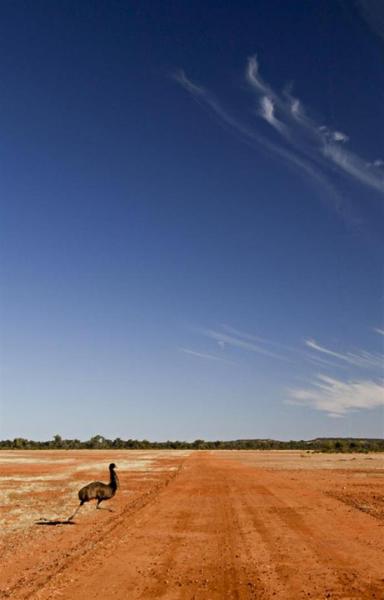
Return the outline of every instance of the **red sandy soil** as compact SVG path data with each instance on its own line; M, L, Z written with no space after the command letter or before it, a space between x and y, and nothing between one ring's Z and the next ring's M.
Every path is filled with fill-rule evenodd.
M384 599L384 464L382 456L318 455L295 452L223 452L150 453L154 462L144 471L119 471L121 490L107 505L115 512L93 510L93 506L84 507L77 515L75 525L40 526L25 520L1 535L0 598L49 600L54 599L74 600L112 598L119 600L160 599L179 600L267 599L290 600L331 598L336 599ZM111 462L128 461L128 452L98 452L97 461ZM74 457L82 463L96 461L94 453L59 452L54 455L61 458ZM91 472L76 471L79 486L93 479ZM18 500L19 508L29 511L32 494ZM34 470L48 471L47 464L33 465ZM108 475L98 472L96 478L105 480ZM57 507L68 504L67 500L59 499ZM72 494L72 508L76 501L76 493ZM61 466L53 472L60 476Z

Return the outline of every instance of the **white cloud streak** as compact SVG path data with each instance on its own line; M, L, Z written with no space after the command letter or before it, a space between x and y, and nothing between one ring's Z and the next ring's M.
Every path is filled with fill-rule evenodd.
M357 373L368 369L374 376L368 379L356 375L354 379L342 380L320 374L310 383L308 387L290 390L288 403L305 405L320 411L326 412L329 417L340 418L352 411L384 407L384 388L382 384L382 378L384 363L384 358L382 354L372 353L362 350L355 352L337 352L321 345L312 339L305 340L305 345L316 353L312 356L315 360L318 354L336 359L336 367L339 360L343 367L350 365ZM376 377L377 373L380 373L380 377ZM318 359L324 362L324 358Z
M337 131L334 131L333 134L333 139L342 143L349 141L349 137L345 134L341 132Z
M384 336L384 330L379 328L374 328L374 331L380 335Z
M305 341L306 346L318 352L334 357L351 365L358 367L375 369L379 368L383 369L384 365L384 358L382 354L370 353L364 350L357 353L348 352L344 353L337 352L320 345L315 340L309 339Z
M220 361L229 362L224 359L220 357L207 353L196 351L186 348L179 348L180 351L187 354L204 359L218 361Z
M280 354L271 351L258 344L240 338L240 337L227 334L223 332L210 329L203 330L203 332L206 336L216 341L222 349L226 345L255 353L261 354L268 357L286 361L290 359Z
M260 343L273 346L281 350L284 350L292 352L297 352L297 348L272 340L242 331L226 324L222 324L221 327L227 332L237 337L243 338L249 340Z
M225 110L214 96L214 95L204 88L193 83L185 74L184 70L177 70L173 75L173 79L179 83L200 105L207 107L218 117L220 118L221 123L231 128L233 132L239 134L249 141L254 141L255 139L254 133L231 115Z
M359 158L359 157L335 144L329 143L323 145L322 151L325 157L330 159L338 167L353 178L357 180L361 183L375 189L380 193L384 193L384 178L381 172L379 172L377 168L375 171L371 170L365 161Z
M351 367L374 371L384 372L384 355L380 353L374 353L363 350L352 352L338 352L321 345L312 339L307 339L303 342L312 352L305 351L297 347L268 339L235 328L226 324L222 324L219 329L201 329L201 333L213 340L224 350L226 346L238 348L288 362L298 362L304 360L326 367L341 369Z
M344 369L348 368L348 366L344 364L340 364L334 361L328 360L313 354L308 353L304 353L305 358L312 363L316 364L317 366L328 367L340 369Z
M271 124L300 154L313 161L323 168L325 168L324 159L340 172L345 174L365 185L375 189L380 193L384 194L384 175L378 167L381 162L380 158L370 163L342 147L350 140L346 134L337 130L332 130L324 125L320 125L305 115L302 103L297 99L291 97L289 93L285 93L286 98L276 92L261 79L257 59L255 56L249 58L246 73L246 78L252 90L257 94L261 103L267 95L269 110L264 110L261 116ZM281 120L277 121L276 114L278 110ZM286 134L290 126L290 135Z
M250 125L246 126L224 109L218 101L209 91L193 82L181 70L173 74L174 79L200 104L209 108L224 126L228 127L250 145L259 147L278 156L286 162L296 167L307 177L327 190L328 194L332 197L337 209L340 208L341 198L336 189L330 182L324 171L332 171L346 176L384 195L384 173L381 167L384 162L379 158L370 163L344 147L350 139L347 134L338 130L333 130L308 117L300 100L291 96L289 92L278 93L261 78L257 57L252 55L248 60L245 72L245 77L251 89L258 98L258 108L256 113L274 129L282 139L280 143L271 141L257 131Z
M260 101L260 108L259 112L260 116L264 119L273 127L280 133L287 136L286 128L284 124L278 120L275 116L275 110L273 102L268 96L263 96Z
M173 79L188 92L199 105L208 109L211 113L225 129L230 130L239 139L255 149L262 150L277 157L285 163L294 168L309 181L322 189L333 202L338 211L343 201L336 189L315 165L299 154L280 144L272 142L249 125L245 125L225 110L213 94L203 87L197 85L188 78L182 69L172 74ZM288 128L271 115L271 109L265 106L261 113L283 136L289 136Z
M315 380L311 383L310 387L290 390L289 393L290 399L288 403L307 406L326 413L330 417L336 418L344 416L351 411L372 409L380 407L384 407L384 388L382 384L376 381L370 380L357 380L343 381L319 374Z

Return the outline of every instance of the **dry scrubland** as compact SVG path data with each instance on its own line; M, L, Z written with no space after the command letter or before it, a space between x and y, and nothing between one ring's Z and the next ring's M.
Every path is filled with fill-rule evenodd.
M55 598L73 600L110 597L122 600L167 599L213 600L254 598L261 599L298 600L303 598L384 599L384 458L383 454L335 455L305 453L297 451L115 451L0 451L0 598L48 600ZM40 518L63 520L72 513L77 504L77 489L95 479L108 480L108 462L117 463L121 487L118 495L106 504L115 512L95 511L93 503L83 507L72 525L45 526L34 524Z

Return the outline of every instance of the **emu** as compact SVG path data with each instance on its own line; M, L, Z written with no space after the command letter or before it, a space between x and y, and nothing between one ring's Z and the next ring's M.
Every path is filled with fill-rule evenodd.
M119 482L117 474L115 472L116 465L113 463L109 464L110 480L108 484L97 481L90 483L79 490L78 495L80 502L80 504L71 517L67 521L71 521L75 516L83 504L91 500L95 499L97 500L96 509L100 508L100 503L113 497L115 494L119 486Z

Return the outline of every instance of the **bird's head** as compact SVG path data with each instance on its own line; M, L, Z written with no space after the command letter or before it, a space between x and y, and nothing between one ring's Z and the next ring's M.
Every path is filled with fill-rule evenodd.
M111 463L109 466L109 469L112 470L116 468L116 467L115 463Z

